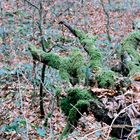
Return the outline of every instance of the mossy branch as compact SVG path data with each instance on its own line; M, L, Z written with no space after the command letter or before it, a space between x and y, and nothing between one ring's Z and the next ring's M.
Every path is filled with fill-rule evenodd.
M140 73L140 51L139 53L140 45L139 47L140 39L140 31L137 30L132 32L124 39L123 39L122 43L121 41L122 48L121 52L124 57L124 62L128 68L129 70L129 76L133 76L138 73Z
M38 49L34 46L29 46L29 49L32 55L33 59L41 62L52 67L52 68L59 69L59 67L61 64L61 62L62 58L56 54L51 52L47 53L40 49Z
M90 34L85 33L85 32L74 27L72 27L67 23L64 21L60 21L59 24L62 24L68 28L72 34L80 40L80 42L83 46L86 52L90 55L90 51L91 47L93 47L97 38L97 36L94 36Z
M132 57L133 61L138 62L140 62L140 53L137 51L139 46L140 49L139 45L140 41L140 31L135 31L133 32L132 32L124 39L123 40L121 43L122 47L122 51L125 52L125 50L128 54L129 55Z
M80 81L80 79L84 78L84 72L82 70L83 67L85 62L82 55L80 51L76 49L72 51L70 55L66 57L62 57L54 53L50 52L47 53L40 49L38 49L34 46L29 46L29 49L32 55L33 59L41 62L49 66L50 66L55 69L59 70L60 74L62 78L63 79L71 82L72 85L74 85Z
M85 32L74 27L71 27L70 25L63 21L61 21L60 24L62 24L68 28L75 37L79 37L77 38L81 41L80 42L83 46L85 50L89 56L89 61L87 65L95 75L97 79L99 86L100 87L108 87L112 86L115 80L116 76L116 74L112 71L107 69L107 71L104 65L103 64L103 58L102 53L99 48L96 48L95 46L95 42L97 38L98 37L87 33L85 33Z

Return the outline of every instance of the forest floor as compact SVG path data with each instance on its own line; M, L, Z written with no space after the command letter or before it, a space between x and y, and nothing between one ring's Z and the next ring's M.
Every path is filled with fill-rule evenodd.
M6 40L7 40L8 45L12 44L11 46L16 45L18 43L17 50L13 50L12 47L9 49L6 55L3 53L0 54L0 69L6 68L8 72L6 73L1 70L0 73L0 107L0 140L18 140L22 139L41 140L50 140L52 139L57 140L64 127L66 123L66 118L54 100L54 94L49 91L45 89L44 105L45 113L48 114L53 110L53 114L48 120L48 125L47 130L44 131L43 125L45 120L40 119L39 100L39 86L34 87L27 75L26 69L19 74L13 70L18 70L22 69L22 66L26 64L32 64L32 59L29 53L25 54L23 52L27 46L14 41L12 35L15 33L11 33ZM87 2L82 6L80 6L70 12L69 15L65 14L57 18L53 26L54 27L58 26L58 22L62 20L66 20L71 24L79 28L96 35L106 34L106 17L104 12L101 6L94 5L92 2ZM135 19L140 17L140 10L135 9L129 10L123 10L109 11L110 19L110 34L112 37L112 46L114 46L118 43L132 31L132 23ZM75 128L74 132L68 136L67 140L76 140L74 139L84 140L84 138L90 140L104 140L107 138L109 126L100 123L96 121L93 114L88 114L90 115L83 114L82 118L81 118L77 128ZM117 97L121 102L123 104L135 104L137 100L140 103L140 82L138 81L134 81L128 90L125 87L125 94ZM136 114L140 114L140 105L138 104L132 108L128 108L128 110L132 120L134 126L140 124L140 119L136 118ZM3 7L3 11L13 12L16 8L9 2L4 2ZM136 133L135 135L136 128L130 137L134 140L136 140ZM103 36L101 36L97 39L103 42L103 41L107 39ZM113 107L119 105L114 103L110 102L110 107ZM19 24L16 18L14 20L15 26ZM33 76L33 70L27 67L31 72L31 76ZM47 17L52 20L49 12ZM67 34L67 30L64 28L64 34ZM106 44L102 43L102 47L106 47ZM24 5L19 2L19 7ZM4 127L9 124L11 124L8 128ZM108 100L106 96L104 96L104 100ZM2 26L2 19L0 19L0 23ZM10 131L2 131L7 129ZM1 45L3 40L0 40ZM21 37L19 34L17 37ZM54 104L51 102L54 101ZM27 38L27 36L24 37Z

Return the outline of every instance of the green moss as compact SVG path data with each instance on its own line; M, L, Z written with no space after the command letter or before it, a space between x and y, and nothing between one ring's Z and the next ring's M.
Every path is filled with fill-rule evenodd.
M103 71L98 75L96 76L98 77L96 77L100 88L101 87L107 88L112 86L115 81L115 75L116 75L113 71L109 70L107 71Z
M72 132L74 128L75 126L76 128L79 118L80 120L81 114L85 113L83 112L88 112L88 108L90 105L90 103L86 100L79 100L70 110L68 116L67 123L59 139L60 140L61 140L68 135L68 133Z
M50 54L45 55L47 54L44 54L44 59L45 57L44 61L48 62L46 61L49 60L48 63L48 65L54 68L58 68L61 64L60 57L57 55L53 53L48 53ZM43 54L42 55L43 57Z
M69 81L72 79L77 78L76 84L77 83L82 79L86 76L85 75L82 69L83 69L83 68L85 64L85 63L82 53L81 54L80 50L76 49L72 50L71 54L67 57L63 57L59 56L56 54L51 52L47 53L40 49L38 49L34 46L30 46L29 49L34 59L40 61L45 64L52 67L53 68L58 69L60 72L61 77L66 80Z
M127 63L130 70L129 75L129 76L133 77L135 75L140 74L140 65L137 64L131 61Z
M81 44L85 44L89 47L93 46L92 47L94 46L97 39L97 36L89 35L91 34L86 34L86 38L81 39Z
M140 72L140 53L138 52L140 45L139 47L140 37L140 31L135 31L131 33L130 33L127 38L124 39L121 44L122 44L122 54L126 53L124 52L126 51L131 58L131 60L128 60L125 62L129 69L129 76L132 76Z
M123 53L124 51L128 51L126 52L132 57L133 61L138 62L140 62L140 53L137 51L139 46L140 38L140 31L135 31L131 33L130 33L126 39L125 39L121 42L123 49L122 48Z
M89 49L89 53L90 59L89 63L91 68L93 69L100 68L103 66L102 63L102 55L99 49L95 48L91 48L93 49Z
M74 89L70 89L66 92L68 92L68 96L70 100L71 101L75 104L78 100L87 100L92 98L92 96L91 96L89 91L87 89L75 88Z
M97 36L92 36L94 35L87 34L84 32L75 28L74 27L75 32L77 35L81 43L81 44L85 45L86 50L88 54L90 57L89 63L89 67L97 69L101 67L102 67L102 55L101 51L97 48L95 46L95 42L97 38Z
M83 79L87 76L86 75L84 71L84 68L87 67L96 75L100 73L100 71L105 71L104 70L104 68L102 60L103 60L101 51L97 48L94 45L97 38L96 36L91 35L87 34L84 32L75 28L74 27L73 31L80 41L89 56L89 59L87 63L79 49L72 50L72 53L67 57L62 58L57 55L53 53L46 53L40 50L39 52L38 50L38 55L34 53L36 52L34 51L32 52L33 47L30 50L34 58L36 58L42 62L44 62L46 65L46 60L48 65L59 70L62 78L70 82L71 82L72 85L74 85L80 82L80 80L85 80ZM99 85L107 85L107 83L112 83L109 81L113 81L110 77L109 80L106 80L104 75L103 72L100 74L102 74L104 79L103 82L101 80L97 80L99 81ZM98 79L101 79L102 76L99 76ZM109 71L108 77L110 76L110 72ZM35 48L34 49L35 51ZM108 81L110 82L107 82Z
M71 51L73 52L66 58L68 59L63 60L63 62L61 66L60 67L60 73L63 78L69 81L71 80L69 79L75 79L73 78L77 79L76 83L78 83L81 79L85 77L85 75L83 71L82 70L85 64L85 63L82 53L79 51L81 50L75 49Z
M85 32L76 28L73 29L75 33L80 40L81 41L87 37L85 36L87 36Z
M63 79L67 81L69 81L70 77L70 75L67 70L68 69L69 59L67 58L63 58L65 59L61 59L61 65L59 67L59 71L60 75L62 78Z
M106 71L103 64L103 57L101 52L100 49L95 47L95 42L97 38L97 36L90 35L85 33L85 32L79 30L78 31L75 27L74 30L82 45L84 45L84 47L89 56L89 61L87 67L91 68L95 74L96 76L97 74L97 80L100 87L108 87L112 86L113 82L114 84L115 78L115 74L112 70Z
M58 37L58 41L61 42L65 42L70 43L74 40L71 38L69 38L61 35L61 36Z
M55 94L55 95L57 102L57 106L59 106L60 98L62 90L61 87L58 86L54 89L56 89Z
M139 52L135 49L134 50L134 46L130 46L127 48L125 48L125 52L126 50L128 54L132 57L133 61L138 62L140 61L140 56Z
M71 104L69 99L67 97L63 97L60 102L61 109L66 116L68 116L69 112L70 108L71 110L71 105L69 104Z
M90 34L88 34L81 30L79 30L76 28L74 28L74 31L77 36L79 39L82 45L83 43L83 45L86 44L88 46L94 46L95 44L95 42L97 38L97 36L94 36Z
M50 39L52 38L48 38L47 40L43 37L42 36L42 40L44 44L45 48L47 48L47 49L51 47L53 44L52 40Z
M81 114L84 114L82 113L87 112L87 108L89 107L90 103L86 100L79 100L74 107L71 108L69 112L68 119L68 120L70 123L71 124L75 126L77 125L77 122L81 116Z
M48 53L44 52L42 49L38 49L34 46L29 46L29 49L31 53L33 58L36 60L41 61L41 62L46 64L52 67L52 68L59 69L60 64L61 66L61 59L63 58L54 53L50 53L52 52Z
M88 90L84 89L76 88L72 89L70 89L66 92L68 93L67 97L62 98L60 105L62 110L65 114L67 117L69 113L69 111L72 107L71 104L74 105L80 100L88 100L93 98L90 94Z

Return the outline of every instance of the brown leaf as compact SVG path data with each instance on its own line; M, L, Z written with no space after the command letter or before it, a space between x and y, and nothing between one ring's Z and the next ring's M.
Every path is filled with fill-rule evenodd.
M134 77L134 81L140 81L140 75L138 75Z
M115 96L116 92L114 90L101 88L91 88L91 91L97 95L98 96Z

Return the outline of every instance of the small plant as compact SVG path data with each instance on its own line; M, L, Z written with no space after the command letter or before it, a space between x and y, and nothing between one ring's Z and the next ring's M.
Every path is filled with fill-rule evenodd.
M23 132L21 131L26 131L26 120L19 117L16 118L12 121L14 122L9 123L11 124L3 125L3 126L0 131L5 132L10 132L14 131L18 133Z

